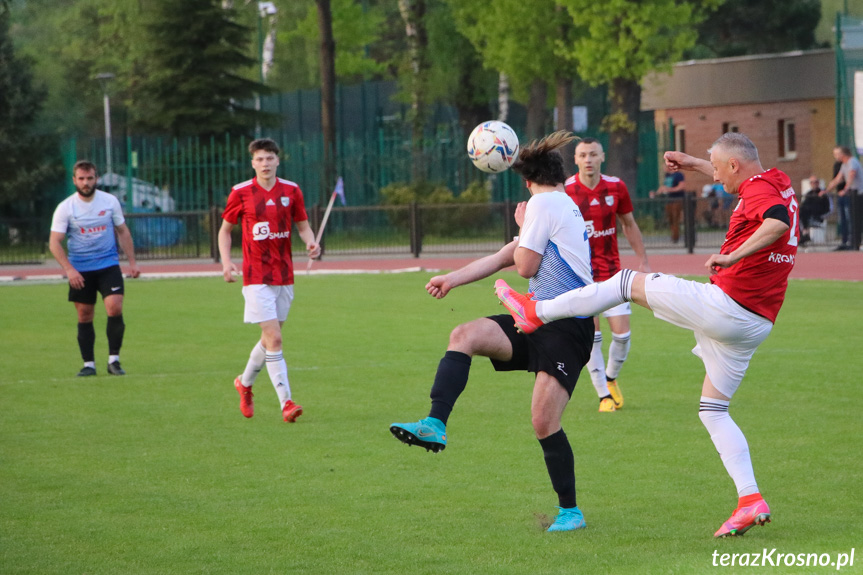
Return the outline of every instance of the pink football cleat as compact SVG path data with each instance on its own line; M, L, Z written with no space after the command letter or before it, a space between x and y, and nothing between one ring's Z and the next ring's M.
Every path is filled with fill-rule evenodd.
M537 302L532 300L526 295L521 294L512 289L504 280L498 279L495 283L495 292L498 298L511 314L519 330L528 334L532 333L545 323L537 317L535 309Z

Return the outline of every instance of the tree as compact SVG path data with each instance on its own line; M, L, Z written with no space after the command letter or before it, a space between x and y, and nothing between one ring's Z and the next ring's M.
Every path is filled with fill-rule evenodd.
M721 10L714 12L698 26L698 44L686 54L692 58L728 57L812 49L820 47L815 38L815 31L821 19L821 0L762 0L755 2L744 0L726 0Z
M253 100L254 95L267 92L266 86L243 76L257 61L248 56L250 39L255 37L254 31L238 24L234 8L223 8L219 0L186 0L180 3L169 0L154 0L146 25L148 40L145 52L146 70L132 96L136 126L157 133L167 132L175 136L205 136L226 134L248 135L262 115L244 104Z
M603 3L592 0L557 0L567 9L577 31L571 44L557 42L557 55L577 63L578 75L592 85L605 85L609 86L610 112L603 122L603 128L610 136L607 168L609 172L621 177L630 189L636 189L638 157L638 141L637 126L641 95L640 83L647 73L656 70L669 69L696 40L695 27L706 18L708 11L717 7L723 0L703 0L697 4L672 0L607 0Z
M478 123L494 118L490 103L498 96L495 89L500 80L497 71L484 68L481 56L467 38L457 31L451 7L440 0L431 3L427 14L429 73L427 94L430 101L443 101L451 104L457 109L459 125L462 135L466 138Z
M79 0L67 3L30 0L16 3L13 16L16 45L35 61L34 72L39 81L48 91L45 108L38 122L40 130L58 133L102 137L102 92L94 77L97 73L112 72L117 77L111 84L112 107L116 130L126 132L126 104L139 76L143 75L141 51L146 41L141 20L140 0L115 0L109 3L98 0Z
M500 0L490 3L480 0L447 0L454 13L458 30L468 38L482 57L484 66L488 69L505 73L514 89L516 96L528 102L528 138L535 138L541 135L545 127L548 88L549 84L565 83L567 78L572 78L576 68L573 64L557 55L555 41L572 42L575 28L569 25L568 13L557 9L556 0L535 0L529 3L518 0Z
M387 76L387 67L393 52L381 50L381 37L387 30L381 8L372 3L349 0L330 0L330 6L333 38L338 48L335 54L335 74L339 82L354 82ZM321 86L320 49L321 43L317 4L311 0L292 0L281 4L280 12L285 9L288 15L282 18L283 26L279 33L278 42L280 49L277 54L272 84L282 90L310 89Z
M39 189L46 181L57 176L57 167L54 163L54 142L48 137L35 134L33 130L39 112L45 100L46 91L35 84L32 71L33 62L29 58L17 56L10 35L10 16L7 2L0 2L0 175L0 205L5 215L32 213L33 204L40 199Z
M332 25L332 15L330 7L330 0L316 0L318 16L320 43L321 99L321 123L323 135L324 157L324 173L322 178L325 188L322 192L321 199L326 200L327 192L333 185L335 180L334 174L336 137L335 66L336 51Z
M426 0L398 0L399 9L404 25L408 48L408 71L407 82L411 105L410 118L412 141L412 154L413 180L422 181L426 175L422 160L423 138L428 105L426 97L426 89L428 82L428 36L426 28Z

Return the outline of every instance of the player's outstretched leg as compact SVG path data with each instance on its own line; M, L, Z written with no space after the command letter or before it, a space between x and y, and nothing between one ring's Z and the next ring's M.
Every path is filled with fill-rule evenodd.
M637 273L632 270L623 269L607 281L590 284L584 287L569 291L550 300L533 301L528 297L513 290L502 280L495 281L495 292L498 298L514 318L516 324L524 333L532 333L544 323L571 317L587 317L595 315L630 300L632 285Z
M439 419L432 417L427 417L417 422L411 423L394 423L390 425L390 431L395 437L404 443L410 445L417 445L433 452L437 453L445 449L447 442L445 424Z
M741 536L748 530L756 525L762 526L771 521L771 515L769 507L759 492L748 496L741 497L737 508L732 515L715 533L713 537L720 538L732 536Z
M569 508L558 507L559 512L553 524L548 529L549 532L562 531L570 531L585 528L586 524L582 513L577 507Z

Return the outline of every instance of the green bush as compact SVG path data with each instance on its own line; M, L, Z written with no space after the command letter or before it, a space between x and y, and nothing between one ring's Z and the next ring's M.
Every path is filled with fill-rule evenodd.
M416 203L422 206L434 206L423 212L421 233L445 237L472 235L486 233L489 226L488 207L491 197L491 190L484 182L474 181L458 195L442 184L429 182L415 183L394 183L380 190L385 205L404 206ZM408 229L410 225L410 213L405 210L395 210L389 213L391 224L400 229ZM460 209L456 206L468 204L481 204ZM446 210L445 206L453 206Z

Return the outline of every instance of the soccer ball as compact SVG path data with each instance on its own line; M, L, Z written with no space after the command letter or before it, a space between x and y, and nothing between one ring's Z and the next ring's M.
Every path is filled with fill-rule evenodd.
M502 172L509 168L516 160L519 149L519 141L513 129L504 122L496 121L488 121L480 124L473 130L468 139L467 146L467 151L470 159L477 168L485 172L492 173Z

